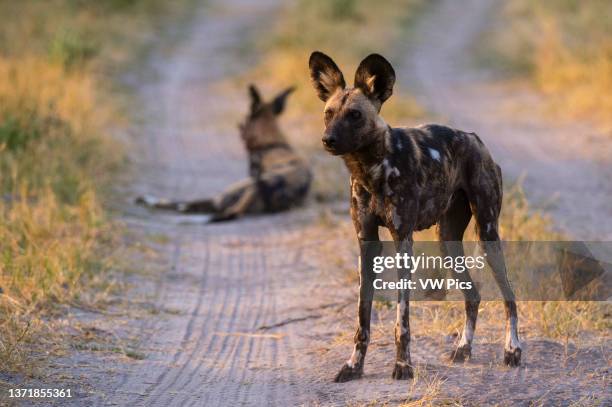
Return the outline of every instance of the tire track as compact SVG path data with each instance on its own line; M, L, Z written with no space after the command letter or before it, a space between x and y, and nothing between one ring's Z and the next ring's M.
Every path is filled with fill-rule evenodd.
M221 225L198 226L196 217L140 213L144 220L134 225L148 230L166 230L171 240L180 239L180 246L172 261L175 270L162 278L164 293L156 300L159 309L181 308L185 313L154 323L155 332L148 337L152 347L162 349L156 355L139 363L140 367L124 380L122 404L156 406L264 404L277 406L282 391L284 401L294 399L284 369L288 366L287 347L290 342L285 338L252 337L258 326L278 320L278 289L270 290L270 278L294 259L286 243L296 240L295 218L276 216L265 219L248 219ZM215 97L215 85L243 69L232 54L258 26L263 27L281 2L272 0L255 3L244 0L216 1L199 9L194 25L184 43L162 61L153 61L159 73L159 82L144 89L142 94L145 107L152 106L141 131L148 137L141 143L147 156L138 162L146 175L135 188L139 192L187 198L206 196L244 175L244 153L238 137L219 137L219 133L235 132L233 124L228 130L228 113L236 114L236 103L245 103L244 93L234 90ZM130 389L145 389L135 394ZM180 224L179 219L191 224Z
M145 394L153 395L161 388L162 392L170 387L172 383L165 385L167 376L172 373L171 366L177 365L185 355L181 350L189 344L193 331L193 326L203 303L203 295L207 286L208 273L204 272L200 284L196 301L195 306L190 313L189 319L185 327L179 347L172 358L168 366L158 377L155 382L146 389ZM155 398L148 398L138 400L139 403L155 403ZM204 271L208 263L209 251L207 249L205 256ZM177 262L176 267L177 271L181 270L180 266ZM205 247L208 249L208 245Z
M204 303L205 293L203 289L198 296L197 306L193 309L189 323L186 327L182 343L177 349L176 354L176 361L168 367L163 377L156 384L151 387L147 393L152 396L147 400L147 405L170 405L166 403L162 403L164 397L171 391L187 370L189 363L197 357L197 353L201 346L201 342L204 338L202 334L197 335L196 343L189 346L197 329L193 328L198 318L203 316L204 324L197 332L200 332L212 329L218 324L221 317L219 312L212 328L209 324L212 319L208 318L208 314L202 315L202 307L211 303L213 304L217 303L219 299L223 302L223 308L227 305L229 298L228 294L229 290L220 290L215 286L213 297L208 303ZM208 278L210 268L214 261L210 261L205 264L204 273ZM210 350L212 344L212 340L207 349ZM179 369L173 369L173 366L179 366ZM187 353L184 349L190 349ZM207 245L208 250L210 251L209 245ZM225 265L221 263L222 268ZM218 296L222 293L221 297Z
M248 343L248 349L239 360L239 364L236 363L239 358L234 358L226 376L233 377L238 370L243 372L235 379L226 381L225 385L215 392L215 396L210 403L214 405L220 403L229 395L235 394L234 399L238 401L244 402L252 396L253 383L255 382L255 374L249 365L252 356L254 361L269 360L262 352L269 347L275 347L277 340L273 339L249 337L244 337L244 341ZM248 318L243 331L249 333L257 333L256 329L262 321L270 317L271 304L269 300L270 296L267 281L266 274L273 271L266 268L265 263L266 252L264 248L262 251L258 250L253 253L253 259L257 262L258 266L253 268L255 277L260 275L264 277L251 284L251 291L259 292L259 306L256 307L258 311L255 319ZM265 372L258 367L257 370L258 374L265 377ZM273 400L268 399L267 404L273 404ZM254 347L256 353L253 355ZM274 364L274 359L270 362Z
M238 381L238 385L255 381L256 373L260 367L253 368L250 364L251 361L268 360L263 353L268 344L263 339L249 338L249 348L246 354L243 369ZM263 311L265 306L265 312L259 313L257 318L250 327L249 332L256 332L258 326L264 321L274 314L273 304L270 300L271 295L269 289L268 279L264 279L264 286L261 290L263 294L259 308ZM242 404L246 404L248 399L252 397L251 387L245 388L245 386L240 386L236 398ZM265 252L259 258L260 261L259 270L264 271L268 269L265 266ZM274 398L268 398L267 400L270 405L274 404ZM273 339L270 345L275 347L277 339ZM274 363L273 359L271 362Z
M241 386L244 377L248 370L248 363L254 344L254 338L244 337L237 337L236 345L228 358L231 361L226 374L226 379L224 384L216 389L215 393L209 395L216 396L212 398L211 404L218 405L229 395L235 394L235 398L239 398L241 393L245 391L245 386ZM252 321L256 324L261 319L264 309L266 295L265 291L258 288L256 283L254 287L249 283L249 292L256 295L251 300L251 294L245 297L247 302L252 302L254 306L247 306L250 312L243 320L247 322ZM246 266L253 271L252 275L248 275L245 282L254 278L252 277L265 274L265 270L256 266L259 255L250 254L252 263ZM245 325L240 331L246 333L254 332L252 326ZM239 378L231 379L235 374L238 367L240 367L243 373ZM244 356L240 358L242 350L245 346L249 347ZM207 397L206 402L210 399Z
M201 353L198 358L199 362L190 373L185 378L186 382L180 387L180 391L184 391L196 379L197 373L201 372L202 360L213 351L215 356L212 360L211 368L204 371L198 379L207 384L209 388L211 384L215 383L216 378L224 368L226 360L234 360L230 357L240 342L241 338L231 335L234 331L235 327L238 322L241 309L242 288L236 292L230 284L226 284L229 293L233 293L233 305L228 322L224 322L222 316L226 314L223 307L218 313L219 317L218 322L208 334L212 334L210 350ZM244 259L242 255L234 256L227 256L232 260L230 267L222 270L230 270L230 274L234 275L238 275L241 281L244 277ZM202 343L210 337L201 333L197 344ZM219 344L219 348L215 353L214 344L219 337L222 338ZM207 392L206 397L211 393Z

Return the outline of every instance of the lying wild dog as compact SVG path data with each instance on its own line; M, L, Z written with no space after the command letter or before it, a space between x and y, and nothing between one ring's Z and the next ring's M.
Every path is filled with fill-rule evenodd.
M502 181L501 170L477 135L439 125L425 125L414 128L391 128L379 114L382 104L391 96L396 74L389 62L380 55L372 54L363 60L356 71L353 88L347 88L342 73L330 57L320 52L313 52L309 61L311 79L320 99L325 102L324 117L325 129L322 141L327 152L342 157L351 175L351 214L360 246L360 291L358 309L358 325L353 353L337 375L334 381L342 382L361 377L370 336L370 319L373 296L373 276L372 259L381 253L378 230L379 225L388 228L399 252L412 255L413 232L425 229L437 223L443 255L463 256L462 234L474 215L482 246L504 296L506 314L505 365L518 366L521 356L516 303L507 276L498 230L498 220L502 203ZM398 290L397 319L395 328L396 356L393 379L413 378L413 367L410 355L409 294L407 290ZM464 290L466 319L461 338L451 357L455 362L470 358L480 299L475 284L471 290ZM472 282L468 271L461 273L454 272L454 277L466 282ZM410 278L410 270L399 269L397 279Z
M236 183L214 198L191 201L171 201L148 197L137 197L137 203L156 208L174 210L185 213L212 213L211 221L218 221L234 219L246 214L278 212L302 204L307 195L312 178L311 171L304 161L295 153L280 130L276 119L284 109L287 97L294 89L290 88L282 92L270 102L264 102L255 86L250 84L249 91L251 102L250 111L245 122L240 124L240 133L249 156L249 178Z

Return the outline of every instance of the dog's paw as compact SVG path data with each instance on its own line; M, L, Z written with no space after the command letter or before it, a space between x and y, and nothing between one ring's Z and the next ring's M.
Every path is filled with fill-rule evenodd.
M471 345L467 344L458 347L454 350L451 352L450 359L452 362L459 363L465 362L471 358Z
M405 362L396 362L394 368L392 375L393 379L398 380L404 380L413 379L414 375L412 366Z
M505 349L504 352L504 364L510 367L518 367L520 364L522 351L521 348L516 347L518 348L510 349Z
M335 377L333 382L341 383L361 378L363 374L363 369L358 367L352 367L345 363Z
M188 213L189 211L189 205L185 202L177 202L176 205L176 210L179 212L184 213Z

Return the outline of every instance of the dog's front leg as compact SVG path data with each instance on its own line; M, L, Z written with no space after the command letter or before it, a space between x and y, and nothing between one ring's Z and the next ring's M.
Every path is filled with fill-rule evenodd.
M392 236L395 243L397 253L404 257L404 254L411 258L413 254L413 232L416 221L416 215L418 212L418 203L412 200L396 202L392 200L386 208L386 224ZM410 337L409 310L409 288L398 289L397 312L395 329L396 359L393 372L392 377L397 380L413 378L413 368L410 353ZM403 282L411 278L411 270L398 266L397 271L398 281Z
M380 255L383 246L379 240L377 218L373 215L369 214L362 208L356 206L356 200L353 200L353 205L351 209L354 224L357 231L360 248L359 268L360 284L358 307L358 327L354 337L354 348L350 357L344 364L334 380L336 382L344 382L362 377L365 358L370 338L370 329L371 311L374 291L373 286L374 275L373 270L373 263L374 257Z
M372 259L381 253L381 243L377 241L360 241L360 260L359 264L360 282L360 287L358 307L358 327L354 337L354 348L350 357L344 364L340 371L335 378L335 382L344 382L362 377L365 358L370 339L370 329L371 313L373 297L373 278Z

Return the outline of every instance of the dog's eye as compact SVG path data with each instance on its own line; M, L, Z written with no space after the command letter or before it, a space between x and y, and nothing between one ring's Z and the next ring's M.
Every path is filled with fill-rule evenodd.
M326 110L324 113L324 119L326 123L329 122L332 118L334 114L335 113L331 110Z
M359 120L362 116L361 112L358 110L351 110L350 109L349 114L350 119L355 120Z

